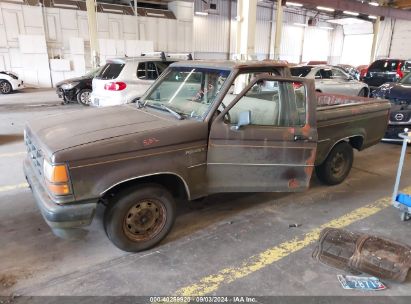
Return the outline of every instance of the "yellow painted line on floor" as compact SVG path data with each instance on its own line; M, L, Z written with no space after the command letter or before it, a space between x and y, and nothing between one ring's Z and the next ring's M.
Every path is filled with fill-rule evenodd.
M0 186L0 193L10 191L24 188L28 188L30 186L26 183L22 183L20 184L12 185Z
M21 152L8 153L0 154L0 158L10 157L23 155L27 153L28 152L23 151Z
M175 294L181 296L200 296L209 294L217 290L221 284L228 284L245 277L290 255L312 244L318 240L321 231L326 227L341 228L345 227L353 223L364 219L377 213L391 205L391 197L385 197L372 203L352 211L342 216L324 224L299 237L292 239L246 259L238 266L224 268L218 272L204 277L196 283L182 288L176 291ZM401 192L411 193L411 187L407 187Z

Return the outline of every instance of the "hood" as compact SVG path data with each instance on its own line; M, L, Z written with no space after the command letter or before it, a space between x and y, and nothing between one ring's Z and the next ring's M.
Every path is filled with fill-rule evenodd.
M61 85L66 83L77 82L88 79L92 79L92 77L84 76L80 76L82 77L78 77L67 79L57 83L55 86L58 87L62 86Z
M59 151L108 139L162 128L166 128L181 122L172 117L155 115L145 110L140 110L134 105L128 105L124 106L103 108L90 108L68 113L45 117L40 120L36 120L29 123L26 128L27 135L32 137L49 157L53 154Z
M399 83L389 83L387 87L388 94L386 94L388 100L389 99L398 99L411 101L411 85L407 85Z

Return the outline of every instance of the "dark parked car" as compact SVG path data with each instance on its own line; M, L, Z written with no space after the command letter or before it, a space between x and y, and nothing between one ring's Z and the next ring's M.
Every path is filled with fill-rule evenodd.
M404 74L403 70L405 61L397 59L385 59L383 60L378 60L372 63L369 67L366 75L363 80L363 81L369 85L370 89L375 89L387 82L396 82L403 78Z
M92 91L92 81L96 74L100 73L101 67L94 69L85 75L80 77L68 79L63 81L56 84L56 91L59 97L63 99L63 104L66 104L70 102L77 102L83 105L89 105L90 101L90 95Z
M397 83L387 83L381 86L372 93L374 97L386 99L390 100L391 104L391 109L389 123L386 133L382 141L395 141L402 142L402 139L398 137L398 134L403 132L404 128L411 128L411 73L409 73Z

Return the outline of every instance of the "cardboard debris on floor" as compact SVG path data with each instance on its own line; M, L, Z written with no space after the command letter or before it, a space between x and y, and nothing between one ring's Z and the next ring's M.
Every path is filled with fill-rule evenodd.
M364 277L354 276L338 275L337 277L339 281L344 289L354 289L368 291L373 291L384 290L387 288L378 278L374 277Z
M356 275L364 273L383 279L393 280L399 282L404 282L411 267L411 247L405 244L400 243L384 238L361 233L355 233L341 229L327 228L321 232L319 241L313 252L313 258L325 264L348 272Z

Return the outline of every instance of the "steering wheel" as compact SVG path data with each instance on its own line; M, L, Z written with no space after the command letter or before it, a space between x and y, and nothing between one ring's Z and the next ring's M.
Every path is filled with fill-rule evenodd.
M231 120L231 118L229 112L227 112L224 116L224 121L226 122L230 122ZM225 110L226 108L226 106L222 101L220 105L223 109L221 110L223 111L217 110L218 114L219 114Z

